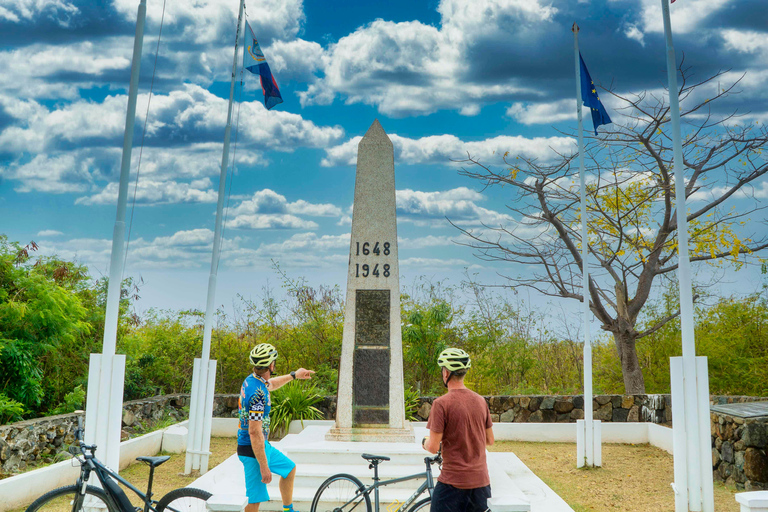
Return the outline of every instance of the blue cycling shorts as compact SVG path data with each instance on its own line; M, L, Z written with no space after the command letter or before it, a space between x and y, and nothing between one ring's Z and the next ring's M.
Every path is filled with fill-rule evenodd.
M269 497L266 484L261 481L261 473L259 464L256 458L243 455L237 455L244 467L246 491L249 503L259 503L269 501ZM284 478L288 476L295 467L295 463L277 449L272 447L268 441L265 441L265 452L270 471Z

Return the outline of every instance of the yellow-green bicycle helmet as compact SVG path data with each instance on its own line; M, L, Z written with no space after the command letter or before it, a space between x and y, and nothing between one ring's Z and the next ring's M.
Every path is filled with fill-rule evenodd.
M278 358L278 353L274 346L268 343L260 343L254 347L249 356L250 363L257 368L262 367L264 368L269 366L274 361Z
M461 349L455 348L448 348L441 352L438 358L438 366L445 368L452 372L471 368L471 360L467 352Z

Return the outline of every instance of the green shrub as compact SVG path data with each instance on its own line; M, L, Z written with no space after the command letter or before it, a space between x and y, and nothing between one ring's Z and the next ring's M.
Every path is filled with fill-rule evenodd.
M25 413L25 408L21 403L8 397L4 394L0 392L0 424L10 423L21 420L22 415Z
M63 402L58 405L57 407L50 411L51 415L65 414L75 412L73 411L84 409L86 394L82 385L77 385L72 392L66 394Z
M270 438L280 438L286 434L291 421L297 420L302 421L319 419L323 416L315 406L322 398L317 392L316 385L303 385L295 383L290 383L271 393L271 410L270 414L271 424Z
M405 391L405 412L406 420L411 421L421 421L416 415L419 407L419 393L411 387L408 387Z

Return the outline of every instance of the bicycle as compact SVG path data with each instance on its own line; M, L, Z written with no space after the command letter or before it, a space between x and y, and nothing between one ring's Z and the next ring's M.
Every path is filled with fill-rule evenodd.
M137 457L137 460L147 463L150 468L148 480L147 492L143 493L105 465L95 457L96 445L87 445L82 441L83 430L81 421L78 417L78 427L75 431L75 442L70 448L70 452L81 465L81 472L76 484L62 487L50 491L37 499L27 508L25 512L206 512L206 501L212 494L204 490L186 487L170 491L158 501L152 499L152 485L155 468L169 460L171 456ZM121 483L140 497L144 504L143 508L133 506L125 492L118 485L115 480ZM87 484L92 473L96 474L102 488Z
M434 487L431 465L442 463L441 451L434 456L424 458L426 472L388 480L380 480L378 474L378 465L383 461L390 461L389 457L364 453L361 457L369 461L369 469L374 469L373 484L366 487L356 476L344 473L331 476L321 484L312 501L310 512L350 512L354 510L358 512L379 512L379 488L387 485L420 478L426 478L420 486L405 502L395 510L399 511L416 512L428 512ZM427 490L429 496L419 501L415 501ZM375 509L372 510L370 494L374 492L374 499ZM364 508L356 509L360 505L364 505Z

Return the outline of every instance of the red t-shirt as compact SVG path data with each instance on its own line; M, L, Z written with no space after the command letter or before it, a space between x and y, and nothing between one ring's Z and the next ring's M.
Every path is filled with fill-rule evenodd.
M437 481L463 489L472 489L491 485L486 462L486 429L493 427L487 403L484 398L469 389L454 389L433 402L426 427L433 433L443 433L442 444L443 467Z

